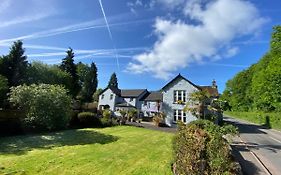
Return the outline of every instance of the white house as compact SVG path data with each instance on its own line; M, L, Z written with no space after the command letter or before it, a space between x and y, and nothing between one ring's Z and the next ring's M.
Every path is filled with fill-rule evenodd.
M189 112L184 112L184 108L186 103L189 99L191 93L203 90L208 91L211 96L211 99L216 98L219 96L217 88L215 81L214 80L212 86L202 86L196 85L190 81L179 74L173 79L169 82L159 91L149 92L145 89L121 90L113 87L109 87L104 90L99 97L99 108L101 109L107 106L113 111L119 109L130 108L134 108L144 113L144 116L148 117L153 115L158 112L162 112L166 114L165 123L169 126L174 126L178 120L180 120L185 123L189 123L197 118Z
M99 103L98 105L99 109L109 108L110 110L114 111L118 109L127 109L134 108L140 110L141 110L141 106L143 102L139 100L149 92L145 89L140 89L124 90L118 89L115 87L107 87L107 88L103 90L99 97Z

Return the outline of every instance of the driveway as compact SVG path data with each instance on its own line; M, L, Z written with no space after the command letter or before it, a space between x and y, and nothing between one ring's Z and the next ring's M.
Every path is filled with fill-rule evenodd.
M267 129L258 125L252 124L241 120L235 119L225 115L224 120L235 125L239 128L240 136L235 138L232 146L236 152L238 158L244 172L244 174L266 174L281 175L281 132L271 129Z

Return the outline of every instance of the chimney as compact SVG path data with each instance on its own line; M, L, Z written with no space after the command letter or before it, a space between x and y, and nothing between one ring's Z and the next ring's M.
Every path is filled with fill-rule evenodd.
M217 86L216 81L217 80L213 79L212 84L212 88L216 88L217 90Z

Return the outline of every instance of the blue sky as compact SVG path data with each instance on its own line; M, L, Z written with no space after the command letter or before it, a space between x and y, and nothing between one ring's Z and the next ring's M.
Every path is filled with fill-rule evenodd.
M44 1L34 0L17 1L13 0L0 0L0 55L7 54L11 43L18 39L23 40L29 61L39 60L49 64L58 64L64 56L68 47L73 47L76 56L74 61L88 63L94 61L98 68L99 87L104 88L107 84L110 76L113 72L117 73L120 88L147 88L151 90L156 90L161 88L171 79L179 73L198 85L209 85L213 79L216 79L220 93L224 89L226 81L245 68L254 63L265 54L268 49L272 27L281 23L280 15L281 11L281 0L212 0L89 0L48 0Z

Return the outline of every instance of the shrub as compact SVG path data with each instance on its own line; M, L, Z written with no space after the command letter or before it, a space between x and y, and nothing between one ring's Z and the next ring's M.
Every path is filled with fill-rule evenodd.
M54 130L61 129L66 127L68 123L70 118L71 104L71 98L67 95L67 91L63 87L58 85L53 85L43 84L37 85L33 84L29 86L25 85L21 85L16 87L11 88L10 102L22 109L26 112L26 116L23 121L27 128L43 130Z
M101 120L102 126L107 127L108 126L112 126L112 124L111 111L107 109L108 110L105 110L103 111Z
M97 114L90 112L82 112L78 114L78 118L80 123L84 126L102 126L100 119L97 116Z
M7 93L9 88L8 86L8 82L7 78L3 77L5 76L0 75L0 106L2 105L5 99L7 99Z
M232 158L229 145L225 139L223 138L223 134L225 134L220 127L207 120L198 120L186 125L180 122L178 132L175 137L173 143L175 160L174 169L176 172L176 174L187 174L191 175L196 174L235 174L237 171L237 166L234 162Z

